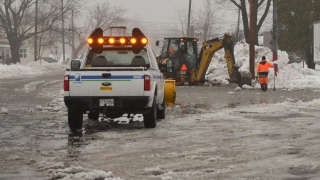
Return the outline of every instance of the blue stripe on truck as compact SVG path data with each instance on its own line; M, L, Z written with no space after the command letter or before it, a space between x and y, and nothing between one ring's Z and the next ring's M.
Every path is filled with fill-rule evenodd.
M144 79L144 76L142 75L126 75L120 76L122 75L112 76L111 74L111 78L102 78L102 76L101 75L97 76L98 75L81 75L81 79L86 80L84 79L88 79L92 80L93 79L98 80L102 79L100 80L105 79ZM72 75L71 74L70 79L75 79L75 77L76 76Z

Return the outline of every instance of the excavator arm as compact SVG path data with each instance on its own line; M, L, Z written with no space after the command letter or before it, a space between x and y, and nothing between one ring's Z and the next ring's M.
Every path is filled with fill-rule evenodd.
M202 48L200 52L199 59L200 60L199 69L197 73L196 77L194 80L198 82L204 82L205 78L205 75L210 64L212 58L215 52L223 48L223 42L218 38L217 38L204 42Z
M223 37L224 38L217 38L204 42L199 56L200 63L198 72L195 73L196 77L191 79L197 82L204 82L205 80L205 75L215 52L223 48L224 48L225 54L224 58L225 57L227 65L229 77L231 82L236 83L241 87L244 83L245 84L251 85L251 74L248 72L240 72L239 73L238 68L240 68L235 65L235 59L234 54L232 37L228 34L230 33L225 33Z

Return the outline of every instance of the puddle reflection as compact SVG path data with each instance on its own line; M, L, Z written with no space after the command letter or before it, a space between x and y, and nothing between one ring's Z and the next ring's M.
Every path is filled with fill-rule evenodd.
M68 146L71 147L80 147L87 144L91 141L96 139L95 134L95 133L100 132L104 132L112 130L126 129L127 130L140 129L144 128L143 121L143 114L131 115L128 119L127 114L122 115L124 116L118 118L112 119L100 116L98 120L94 120L86 118L84 118L83 127L83 129L80 129L72 131L70 129L68 136Z
M260 99L259 103L262 104L268 104L268 99Z

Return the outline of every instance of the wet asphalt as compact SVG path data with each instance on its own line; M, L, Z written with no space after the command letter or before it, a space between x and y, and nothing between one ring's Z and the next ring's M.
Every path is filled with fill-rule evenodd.
M38 106L47 106L49 102L56 98L60 94L63 87L63 82L64 70L55 73L44 75L38 75L8 78L10 79L0 79L0 87L1 95L0 108L5 107L9 112L0 114L0 179L42 179L48 176L39 170L36 163L57 159L64 159L68 162L73 162L78 160L79 151L76 148L85 146L99 136L89 136L86 138L83 132L74 133L68 130L66 109L57 112L51 111L42 112L36 110ZM268 104L283 102L287 100L294 101L307 101L320 98L320 92L316 89L307 89L295 91L283 91L279 89L263 92L259 90L245 90L235 91L236 84L221 86L181 86L176 88L177 94L176 105L190 108L181 114L190 112L199 113L196 109L211 109L232 108L238 106L242 106L265 103ZM100 125L95 126L95 122L87 122L88 118L84 118L86 133L92 134L110 129L113 131L127 131L131 129L143 129L143 123L139 122L132 123L132 126L124 127L118 126L117 123L105 122L105 128L99 130ZM37 82L36 89L27 92L23 90L25 85L33 82ZM167 116L178 113L168 108Z
M226 107L230 107L243 106L257 104L271 104L283 102L288 100L293 101L308 101L320 98L320 89L305 89L294 91L287 91L279 89L270 89L266 92L261 91L260 89L246 90L235 90L238 86L235 84L229 84L231 85L215 86L181 86L177 87L177 95L176 102L177 104L204 105L209 107L213 109L217 109Z

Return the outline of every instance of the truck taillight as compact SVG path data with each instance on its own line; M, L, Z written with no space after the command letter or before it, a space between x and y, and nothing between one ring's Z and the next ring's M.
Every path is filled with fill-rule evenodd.
M150 89L150 76L148 75L144 75L144 89L145 91L149 91Z
M65 75L64 80L64 91L69 91L69 75Z

